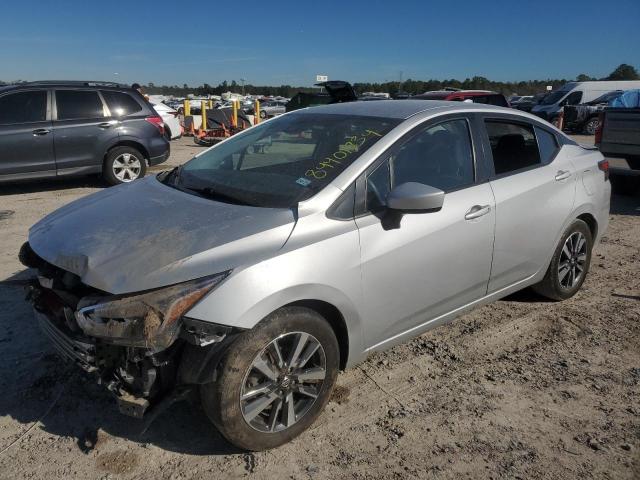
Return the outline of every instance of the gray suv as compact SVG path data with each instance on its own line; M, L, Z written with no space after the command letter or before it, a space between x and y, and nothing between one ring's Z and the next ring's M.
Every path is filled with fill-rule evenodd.
M28 179L101 173L105 180L111 184L125 183L144 176L148 166L165 162L169 156L169 144L163 136L164 126L161 118L138 91L114 83L100 82L40 81L0 87L0 183Z

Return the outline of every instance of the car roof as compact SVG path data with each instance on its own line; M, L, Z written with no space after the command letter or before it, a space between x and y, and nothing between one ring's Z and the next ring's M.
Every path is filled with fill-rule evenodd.
M0 92L4 92L12 90L42 88L54 88L56 87L82 89L97 89L95 88L110 90L133 90L129 85L119 84L115 82L99 81L77 81L55 80L45 80L43 81L39 81L25 82L0 86Z
M505 111L510 113L519 112L511 109L484 104L465 103L457 101L425 100L414 100L409 99L401 100L358 101L316 106L295 111L290 114L309 113L355 115L388 118L394 118L403 120L422 112L439 109L444 111L449 110L473 110L488 109L500 111Z

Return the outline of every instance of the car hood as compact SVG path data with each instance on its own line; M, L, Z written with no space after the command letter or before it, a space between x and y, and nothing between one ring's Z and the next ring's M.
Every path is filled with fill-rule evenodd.
M210 275L260 261L282 248L295 224L295 213L290 209L270 209L217 202L183 192L162 184L154 176L107 189L75 201L50 214L32 227L29 233L29 245L40 257L52 264L78 275L85 284L113 294L129 293L156 288Z

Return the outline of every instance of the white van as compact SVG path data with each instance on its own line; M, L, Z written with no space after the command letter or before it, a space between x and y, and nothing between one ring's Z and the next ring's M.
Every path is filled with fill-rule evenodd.
M598 81L576 82L569 82L563 85L560 89L550 92L539 104L534 106L531 112L532 113L552 123L556 121L564 105L575 105L591 101L608 92L615 90L619 90L640 89L640 80L636 81Z

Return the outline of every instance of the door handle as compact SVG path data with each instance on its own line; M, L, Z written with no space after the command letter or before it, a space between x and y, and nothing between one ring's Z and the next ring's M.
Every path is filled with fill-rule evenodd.
M556 173L555 180L557 181L561 181L567 179L571 176L571 172L567 170L560 170Z
M41 136L46 135L51 132L50 131L50 130L42 128L38 129L36 129L32 131L32 134L35 136Z
M114 121L105 122L98 124L98 127L104 129L110 128L118 123L116 120L112 120Z
M470 220L478 218L487 214L491 211L490 205L486 205L482 206L478 205L474 205L465 215L465 220Z

